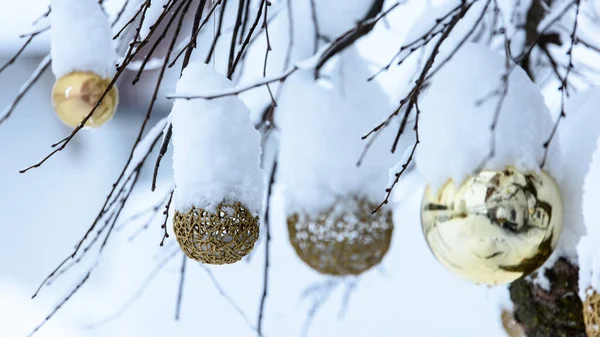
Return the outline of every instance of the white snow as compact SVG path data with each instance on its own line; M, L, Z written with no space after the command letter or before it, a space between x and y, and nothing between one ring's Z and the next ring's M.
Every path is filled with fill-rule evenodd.
M319 32L322 35L332 39L352 28L356 26L356 23L365 18L374 1L360 0L314 0L317 16ZM304 21L312 24L312 21ZM310 3L310 1L305 2Z
M236 95L210 100L200 99L175 101L171 115L173 128L173 160L174 180L176 187L172 202L176 210L186 211L192 207L202 208L210 211L223 201L241 201L253 214L257 215L262 205L264 185L262 171L260 167L260 135L250 122L250 111ZM223 75L216 72L212 67L199 62L192 62L186 68L177 85L177 94L208 94L215 91L232 88L233 84Z
M51 23L51 46L52 70L54 74L58 78L75 71L87 71L95 73L104 78L112 77L115 72L114 64L116 57L112 41L112 32L107 18L96 0L50 0L52 11L50 15Z
M600 200L600 136L596 145L596 149L587 175L585 179L583 202L583 215L588 234L582 239L577 247L577 251L579 255L579 294L582 299L585 299L587 293L590 288L597 292L600 292L600 249L598 243L600 239L600 210L597 205Z
M366 143L360 138L382 120L390 110L387 97L377 83L365 81L371 75L364 61L352 47L342 53L343 59L338 62L337 73L330 74L332 88L327 88L314 81L313 72L299 70L286 81L276 114L275 125L281 130L280 139L278 181L283 186L287 213L301 212L319 212L331 206L337 198L353 195L364 196L374 203L383 201L388 175L388 169L393 166L398 157L391 154L389 150L392 140L391 128L385 129L384 134L373 144L361 166L357 167L356 164Z
M566 106L566 117L561 123L559 128L561 149L563 156L562 164L563 178L560 185L563 196L565 217L565 225L559 241L559 248L565 256L569 257L573 263L577 263L576 248L578 241L586 232L582 214L583 186L595 146L595 142L600 133L600 116L597 112L597 108L600 103L600 88L593 88L571 97Z
M496 53L484 45L466 43L448 64L434 76L431 85L420 99L421 114L419 119L419 131L421 140L416 157L417 168L435 191L450 178L459 183L478 169L490 152L491 142L490 126L494 118L500 95L489 95L503 88L501 77L506 71L504 57ZM495 155L482 166L486 169L498 170L508 165L515 165L519 170L537 172L544 155L543 144L550 134L553 124L550 113L539 90L529 79L521 68L517 67L509 74L508 90L502 104L495 133ZM551 146L545 168L556 179L560 178L556 163L559 155L557 141Z

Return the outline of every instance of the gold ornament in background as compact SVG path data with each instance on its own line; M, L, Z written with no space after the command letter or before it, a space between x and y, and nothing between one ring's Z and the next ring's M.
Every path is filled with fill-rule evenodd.
M110 79L104 79L94 73L88 72L73 72L58 79L54 85L52 93L52 102L55 112L63 123L74 128L78 126L83 120L92 110L110 84ZM86 127L98 127L111 119L116 109L118 102L118 93L116 87L113 86L103 99L92 115L85 124Z
M357 275L379 264L389 249L393 228L391 210L381 210L374 214L370 212L377 206L363 199L352 198L333 206L328 210L315 215L303 213L290 215L287 220L290 241L298 256L311 267L320 273L338 276L349 275Z
M563 225L563 205L558 185L553 178L542 170L540 175L520 172L510 165L504 171L483 171L475 176L467 178L461 186L456 187L452 180L448 181L436 195L432 195L429 186L425 191L421 211L421 222L428 245L438 260L448 269L462 277L477 283L496 285L508 283L539 268L549 257L556 245Z
M185 213L175 211L173 222L173 229L178 242L181 248L189 258L208 264L231 264L240 260L252 250L259 235L259 217L253 217L246 207L239 202L229 203L223 202L217 206L214 213L198 208L193 208Z
M583 304L583 314L586 328L587 336L590 337L600 337L600 294L595 291L589 291L585 300Z
M511 312L507 310L503 310L501 317L503 327L505 331L509 337L527 337L521 325L515 320L514 316Z

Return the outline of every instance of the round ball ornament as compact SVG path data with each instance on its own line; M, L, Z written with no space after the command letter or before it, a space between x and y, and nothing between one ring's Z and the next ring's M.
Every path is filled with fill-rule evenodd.
M52 93L52 101L53 107L60 120L65 124L73 128L77 127L92 110L107 89L110 83L110 79L105 79L92 72L73 72L58 79L54 85ZM85 123L85 127L99 127L109 120L114 115L118 102L118 91L114 85L104 97L92 115Z
M506 284L531 273L541 266L552 253L557 243L563 224L563 204L558 185L552 177L542 170L539 174L521 172L509 165L502 171L484 170L474 176L469 177L458 187L451 179L434 195L427 186L422 203L421 212L422 227L427 242L434 255L447 269L468 280L478 283L492 285Z
M337 276L358 275L380 263L389 249L393 228L391 210L381 210L374 214L370 213L377 205L369 202L364 199L352 198L336 204L327 210L316 214L304 213L294 213L287 218L289 238L299 258L315 270L323 274Z
M600 294L593 290L589 290L585 300L583 304L583 313L586 330L588 337L600 337L600 329L598 328L600 325Z
M174 211L173 230L180 247L188 257L197 261L209 264L231 264L240 260L252 250L259 235L259 217L253 217L247 208L240 202L227 203L223 202L216 207L215 212L193 207L185 213Z

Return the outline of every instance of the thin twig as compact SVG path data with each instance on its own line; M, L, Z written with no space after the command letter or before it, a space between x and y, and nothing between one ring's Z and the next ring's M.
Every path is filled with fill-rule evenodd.
M267 295L269 274L269 250L271 237L270 236L270 219L269 215L270 211L270 200L277 170L278 161L275 159L272 167L270 176L265 210L264 217L264 222L266 231L265 254L265 260L263 282L263 287L262 294L259 307L259 312L257 326L257 331L259 336L263 336L262 330L262 326Z
M167 223L169 215L169 211L173 196L174 192L175 191L171 191L170 195L164 210L163 215L165 215L164 221L162 225L161 226L162 229L164 229L164 233L160 243L161 248L164 244L164 240L169 237L169 235L167 231Z
M177 298L175 316L175 320L179 320L181 311L181 307L182 303L184 286L185 275L186 267L187 257L184 252L183 254L182 252L182 263L180 271L180 278Z
M544 150L544 154L541 162L540 167L543 168L547 160L550 145L555 135L561 120L566 117L565 106L566 97L568 96L568 78L574 65L573 64L573 50L576 40L581 0L575 0L576 7L573 28L570 36L571 38L571 42L567 52L568 58L568 63L565 75L562 80L559 90L561 91L561 111L559 116L556 121L548 138L543 144Z

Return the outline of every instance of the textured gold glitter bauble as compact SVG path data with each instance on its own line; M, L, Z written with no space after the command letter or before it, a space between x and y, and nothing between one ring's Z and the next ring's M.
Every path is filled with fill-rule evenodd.
M551 254L557 243L563 224L563 205L558 185L553 178L543 171L538 175L531 173L521 173L511 166L502 171L483 171L475 176L467 178L461 186L457 187L451 179L439 191L437 195L433 195L428 187L425 192L421 210L421 220L424 233L430 248L438 260L448 269L466 279L479 283L494 285L509 283L524 275L530 274L542 265Z
M189 258L208 264L229 264L237 262L251 252L259 235L259 217L253 217L246 207L239 202L232 203L222 203L217 206L215 211L211 212L198 208L193 208L184 213L175 211L173 221L173 229L178 242L181 248Z
M586 330L588 337L600 337L600 294L594 291L590 291L587 296L583 304L583 312Z
M389 249L393 228L391 210L381 210L374 214L370 212L377 206L363 199L350 198L336 204L326 211L316 214L296 213L288 217L287 222L290 241L298 256L311 267L320 273L339 276L348 275L357 275L379 264Z
M52 95L52 102L55 112L63 123L74 128L78 126L83 120L92 110L108 87L110 80L102 78L96 74L89 72L73 72L58 79L54 85ZM111 119L116 109L118 102L118 93L116 87L113 86L103 99L92 115L85 124L86 127L98 127Z

